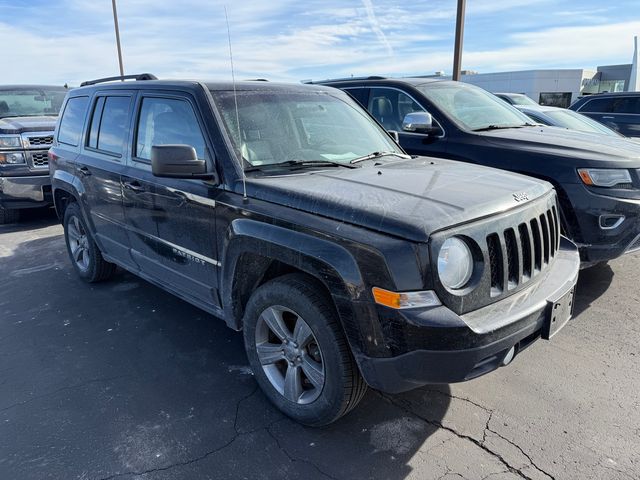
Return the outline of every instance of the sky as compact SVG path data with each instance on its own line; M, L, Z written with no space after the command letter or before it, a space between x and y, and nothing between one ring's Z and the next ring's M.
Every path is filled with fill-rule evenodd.
M229 79L231 75L225 7L227 11L236 79L264 78L277 81L293 81L369 75L405 76L442 71L451 73L457 0L223 0L117 0L125 73L150 72L161 78ZM545 68L594 68L599 65L630 63L633 51L633 35L640 35L640 0L467 0L467 8L462 68L482 73ZM0 42L3 46L2 83L44 83L76 85L84 80L119 74L110 0L0 0Z

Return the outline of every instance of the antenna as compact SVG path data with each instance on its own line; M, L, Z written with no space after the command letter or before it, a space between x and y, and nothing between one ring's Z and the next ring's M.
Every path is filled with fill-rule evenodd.
M224 8L228 36L229 52L231 70L233 90L236 118L238 133L238 141L242 142L238 108L236 86L233 61L231 41L230 31L228 18L226 4ZM243 193L243 199L247 201L246 182L246 176L242 162L242 156L241 149L238 150L238 158L240 162L240 168L242 177Z

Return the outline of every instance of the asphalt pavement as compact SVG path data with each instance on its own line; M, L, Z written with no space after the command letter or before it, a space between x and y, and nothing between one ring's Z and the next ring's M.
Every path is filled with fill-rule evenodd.
M576 318L550 342L538 341L507 367L467 383L422 388L402 395L389 396L369 391L359 408L332 426L320 429L304 428L276 412L257 388L244 353L241 335L211 316L124 271L106 283L88 285L77 279L67 258L61 228L52 212L30 212L18 225L0 226L0 480L45 479L390 479L640 479L640 254L636 254L581 272L576 299Z

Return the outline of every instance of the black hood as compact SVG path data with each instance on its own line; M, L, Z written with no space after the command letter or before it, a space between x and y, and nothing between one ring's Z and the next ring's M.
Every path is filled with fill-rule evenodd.
M525 151L539 153L556 157L565 157L570 164L572 159L580 160L574 164L580 167L610 167L635 168L640 167L640 144L624 138L545 126L540 126L495 130L478 133L490 144L502 147L506 147L521 152Z
M8 117L0 118L0 134L17 134L25 132L54 131L57 120L57 116L26 116L24 117Z
M454 161L421 157L413 160L394 161L377 167L369 163L358 169L339 168L277 176L247 178L247 184L250 196L315 214L415 241L427 241L432 233L477 219L499 213L524 204L548 193L552 187L548 183L524 176L486 167L477 166Z

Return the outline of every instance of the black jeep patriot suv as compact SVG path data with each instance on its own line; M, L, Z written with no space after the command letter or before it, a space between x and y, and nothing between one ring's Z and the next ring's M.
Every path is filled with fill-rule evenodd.
M54 202L64 227L68 252L77 274L89 282L106 279L118 265L224 320L232 329L243 330L248 359L259 384L273 403L290 417L309 425L329 424L356 406L368 385L387 392L399 392L432 382L456 382L471 379L510 362L516 354L539 338L549 338L568 321L580 262L575 245L560 235L556 194L549 183L508 172L441 159L408 157L386 132L344 92L326 87L249 82L237 84L150 80L112 83L96 81L68 93L50 156Z
M49 180L47 150L51 145L58 112L67 92L65 87L30 85L15 85L11 86L0 86L0 224L17 221L20 209L51 205L51 190Z

